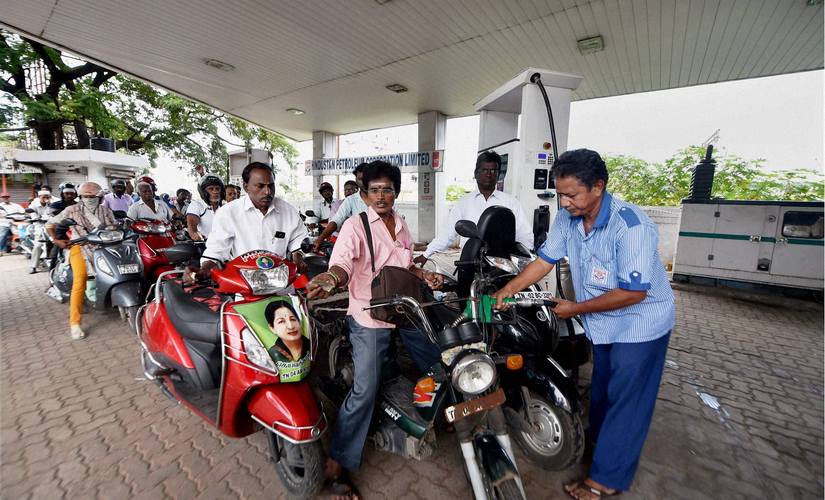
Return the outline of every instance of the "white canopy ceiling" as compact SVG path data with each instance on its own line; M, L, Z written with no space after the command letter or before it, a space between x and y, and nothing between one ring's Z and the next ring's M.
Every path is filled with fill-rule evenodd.
M434 109L453 116L473 114L473 103L527 67L541 67L585 76L574 97L584 99L818 69L823 67L823 5L817 0L309 0L234 0L0 0L0 22L6 27L155 84L299 140L310 139L313 129L344 133L415 122L417 113ZM598 35L604 39L604 51L582 56L576 41ZM227 72L204 64L212 58L235 67ZM384 87L397 82L410 89L399 95ZM289 114L287 108L304 109L305 115Z

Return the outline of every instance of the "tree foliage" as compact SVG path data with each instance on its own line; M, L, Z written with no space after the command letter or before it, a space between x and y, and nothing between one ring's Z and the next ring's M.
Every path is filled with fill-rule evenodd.
M678 206L689 194L693 169L704 158L705 148L692 146L681 151L663 163L651 163L629 156L604 156L610 177L609 189L631 203L649 206ZM772 171L764 170L764 160L749 160L717 150L713 154L716 166L712 196L726 199L749 200L782 200L805 201L823 199L823 175L811 169Z
M446 191L446 200L449 202L455 202L463 196L470 192L462 186L457 184L452 184L447 186Z
M0 30L0 87L5 94L0 100L0 124L5 127L22 124L34 131L41 149L88 148L92 136L113 138L119 151L147 155L154 161L161 151L191 168L200 163L212 172L225 173L228 159L227 146L242 148L260 147L291 164L298 152L284 137L212 109L93 64L64 56L61 52L31 40ZM43 64L46 83L41 89L31 81L28 69ZM74 134L66 134L67 128Z

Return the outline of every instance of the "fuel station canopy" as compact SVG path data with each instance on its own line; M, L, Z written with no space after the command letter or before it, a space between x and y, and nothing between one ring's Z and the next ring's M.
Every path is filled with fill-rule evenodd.
M823 9L821 0L377 0L239 1L205 0L0 0L0 23L7 28L237 116L297 140L307 140L318 130L339 134L416 122L419 113L435 110L450 117L474 114L474 104L525 68L536 67L583 76L582 84L571 94L574 100L602 97L819 69L823 68Z

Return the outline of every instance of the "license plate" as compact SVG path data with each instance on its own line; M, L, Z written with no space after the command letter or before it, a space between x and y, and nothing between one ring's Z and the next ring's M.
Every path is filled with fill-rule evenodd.
M505 395L502 389L498 388L495 392L477 399L463 402L450 406L445 409L445 415L448 422L452 423L470 416L474 414L500 406L505 402Z
M121 274L127 274L138 273L139 271L139 266L136 264L127 264L125 265L118 265L118 269Z

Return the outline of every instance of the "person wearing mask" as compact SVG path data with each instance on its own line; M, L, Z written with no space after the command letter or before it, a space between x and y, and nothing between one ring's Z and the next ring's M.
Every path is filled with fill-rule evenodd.
M223 199L225 195L225 190L223 182L218 176L207 174L201 180L198 186L198 191L203 201L197 200L193 200L189 203L186 214L187 230L190 237L193 241L204 241L208 238L216 211L224 204Z
M28 207L35 211L31 215L31 219L42 220L48 218L51 214L50 208L51 194L48 190L43 189L37 193L37 198ZM37 267L41 258L42 246L36 239L41 235L35 234L31 258L30 259L31 267L30 274L37 274ZM50 244L47 244L48 249L47 254L50 254Z
M357 183L353 180L347 180L344 185L344 194L345 198L354 194L358 191L358 187ZM334 217L337 212L343 203L344 199L341 199L333 201L330 213L330 218Z
M228 203L237 199L241 197L241 191L239 186L232 184L227 184L226 187L226 191L225 202Z
M366 210L367 208L367 194L363 182L363 171L367 164L363 163L357 166L353 172L356 177L356 181L359 191L349 196L345 199L335 215L330 219L325 228L315 240L313 251L317 253L320 249L321 243L338 230L348 218Z
M366 212L374 251L374 269L363 220L359 217L351 217L344 222L331 256L328 271L315 277L307 286L308 298L325 298L336 288L347 286L349 294L347 317L355 373L352 387L341 407L335 424L325 474L333 481L333 495L344 498L361 498L344 471L359 468L380 382L381 364L389 346L394 325L374 319L364 308L370 305L372 282L384 266L397 266L407 268L435 290L444 283L441 275L414 267L412 262L413 238L406 223L393 208L401 186L400 168L383 161L373 161L363 171L363 182L367 189L369 201ZM424 372L440 359L440 351L418 330L408 327L398 327L402 340L420 372Z
M333 200L334 189L331 183L327 182L322 182L319 187L319 192L323 198L315 204L314 210L319 223L327 223L330 217Z
M446 251L458 235L455 230L455 223L460 220L467 220L477 223L484 210L491 206L503 206L511 210L515 216L516 228L516 241L520 242L528 249L533 250L534 237L528 220L518 200L514 197L496 189L501 166L501 158L496 152L483 152L477 158L474 175L477 185L477 189L459 199L451 210L446 224L442 226L435 239L430 242L423 254L414 259L417 264L423 265L433 254ZM467 239L461 238L461 244L465 243Z
M162 221L171 222L172 218L172 212L165 202L155 197L155 189L153 185L146 181L142 181L137 184L138 194L140 198L137 202L130 206L127 214L129 218L134 220L141 219L161 220Z
M581 149L563 153L553 165L552 171L560 207L546 240L537 253L539 257L495 294L498 309L506 309L504 300L545 277L560 259L568 257L577 302L556 298L557 305L551 309L561 320L581 315L587 336L592 341L593 369L591 378L590 433L595 448L588 476L564 485L565 490L572 498L592 500L626 491L631 485L654 411L670 335L675 323L675 302L667 273L659 257L657 227L639 207L613 197L606 189L608 173L605 163L596 151Z
M9 251L11 241L12 231L11 227L12 221L6 218L7 215L14 214L23 214L24 210L22 206L18 204L10 202L10 194L4 190L0 195L0 256Z
M215 213L204 253L200 263L200 269L195 276L188 272L186 278L188 282L198 279L207 279L217 262L223 262L253 250L266 250L284 258L292 258L300 268L302 264L299 251L302 240L309 235L297 209L279 197L275 196L275 176L271 166L261 162L252 162L245 167L242 173L243 188L248 195L226 205Z
M104 196L103 201L103 205L115 212L116 211L128 212L129 208L134 202L130 196L126 194L127 185L125 180L121 179L116 179L111 184L112 188L112 192Z
M93 182L85 182L79 187L80 202L70 206L51 218L46 225L46 230L53 239L55 245L61 249L69 249L69 260L73 278L69 312L70 337L74 340L81 340L87 336L81 327L81 321L86 287L88 266L92 266L91 260L94 249L92 245L72 245L67 235L58 235L55 226L65 219L73 219L76 223L71 229L73 238L84 236L96 228L115 224L113 211L102 205L101 186Z

